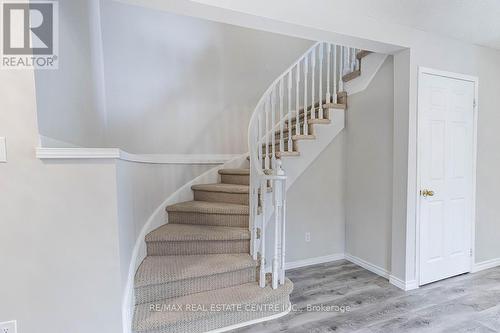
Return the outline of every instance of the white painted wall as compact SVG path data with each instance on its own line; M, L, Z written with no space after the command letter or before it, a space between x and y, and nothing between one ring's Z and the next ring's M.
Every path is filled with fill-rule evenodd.
M19 333L33 333L72 332L77 333L100 332L118 333L122 331L121 320L120 261L119 257L116 200L115 165L110 161L67 163L45 163L35 158L34 149L38 143L38 132L36 114L35 80L33 70L2 70L0 77L0 135L7 138L7 163L0 163L0 260L1 264L0 303L0 321L17 320Z
M348 101L349 108L346 113L346 126L344 130L346 145L345 171L346 187L345 201L346 209L346 253L390 272L391 264L392 204L392 191L393 175L392 171L393 151L394 83L393 58L389 55L366 90L349 96Z
M107 145L120 148L133 153L215 153L234 154L248 152L247 139L248 121L261 95L272 81L309 47L314 42L306 40L254 30L132 6L108 0L103 0L101 17L103 34L106 101L108 116Z
M41 135L78 146L91 147L99 147L104 145L105 117L104 111L99 105L98 82L97 73L93 72L93 62L95 57L91 57L95 47L91 27L95 29L95 22L91 20L91 13L95 11L95 1L81 0L59 1L59 70L39 70L35 71L37 105L39 130Z

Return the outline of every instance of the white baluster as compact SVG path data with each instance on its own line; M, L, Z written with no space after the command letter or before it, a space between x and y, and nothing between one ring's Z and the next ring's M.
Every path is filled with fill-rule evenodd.
M331 60L331 45L329 42L327 45L327 80L326 103L330 103L331 101L330 82L330 70L331 64L330 66ZM335 59L334 62L335 64ZM335 82L334 85L335 87Z
M288 115L288 151L291 152L293 147L292 146L292 105L291 101L292 97L292 75L293 71L289 71L291 72L288 75L288 86L287 84L288 92L288 101L287 105Z
M284 152L284 139L283 135L284 125L284 119L283 121L284 114L283 95L283 88L284 82L283 77L280 81L279 95L280 99L280 115L279 119L280 135L280 143L279 141L280 148L280 152Z
M343 72L345 64L345 47L342 46L341 49L341 55L340 60L341 58L340 67L340 76L338 82L339 80L339 91L343 91L344 90L343 85Z
M349 48L349 72L350 74L353 70L353 65L352 67L353 61L353 52L354 52L353 48Z
M257 147L259 147L258 152L258 165L261 166L263 165L263 161L262 157L263 153L262 154L263 146L263 134L264 136L262 129L262 113L259 113L258 116L258 128L257 133L258 131L257 138Z
M348 72L346 73L351 73L353 71L352 64L352 48L349 47L348 49L348 53L347 64Z
M356 71L357 70L356 65L356 56L357 50L358 49L354 48L352 50L352 71Z
M338 62L337 57L337 47L336 45L334 46L333 57L334 60L333 63L333 103L337 103L337 92L338 94L337 85L337 72L338 68L337 63Z
M356 70L360 70L360 59L358 59L358 54L361 50L360 49L356 49L355 54Z
M268 135L269 131L269 115L270 99L270 95L266 98L265 105L265 130L264 134L265 138L265 156L264 163L265 169L270 169L269 150L269 139ZM259 149L261 149L260 146Z
M250 187L251 201L250 199L251 207L251 212L250 219L252 230L251 229L252 234L251 245L251 253L253 260L257 260L257 230L258 228L255 222L256 218L258 214L258 206L256 198L258 198L257 194L257 190L254 185L252 179L251 182L252 186Z
M276 143L274 131L276 119L276 93L275 88L274 86L271 92L271 116L272 114L271 129L270 133L271 135L272 147L271 168L274 169L276 165L275 163L276 161Z
M320 44L319 51L319 100L319 112L318 110L319 115L319 119L323 119L323 104L322 99L323 95L322 91L322 85L323 65L323 52L324 52L323 48L323 44Z
M259 284L262 289L266 286L265 273L265 264L266 260L265 259L266 253L265 249L266 239L265 240L266 232L266 218L265 220L266 212L265 197L267 180L262 179L260 185L260 192L262 203L261 208L262 206L261 220L260 255L261 255L260 260L260 269Z
M311 119L315 119L316 118L315 107L315 76L316 56L316 51L315 47L312 51L311 66ZM306 113L307 109L305 109Z
M308 84L307 86L308 78L308 55L306 55L304 61L304 98L303 113L304 111L303 118L303 123L304 121L303 128L303 135L308 135L307 114L307 96Z
M346 47L345 50L345 55L344 68L345 72L344 75L348 74L349 73L350 63L350 48Z
M296 123L295 125L296 135L300 135L299 115L300 105L300 95L299 91L300 81L300 72L301 74L300 67L300 62L297 63L296 74L296 113L295 117Z

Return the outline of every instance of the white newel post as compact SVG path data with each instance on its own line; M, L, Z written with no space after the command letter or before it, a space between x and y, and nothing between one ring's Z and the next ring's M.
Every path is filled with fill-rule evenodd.
M274 222L274 249L272 267L272 288L274 289L278 288L278 284L281 280L282 270L282 266L284 251L283 243L284 237L284 217L283 202L285 194L282 184L285 178L285 173L281 167L281 160L277 160L274 176L272 176L274 185L273 188Z
M281 205L281 212L280 235L281 239L280 244L281 245L280 250L280 261L279 278L279 282L282 286L285 282L285 258L286 250L285 252L286 234L286 177L285 173L280 164L277 173L278 176L283 177L280 181L281 186L277 186L279 193L279 197Z
M265 240L266 230L266 212L265 197L267 181L266 178L263 178L260 183L260 198L259 200L262 208L261 215L260 224L261 228L260 237L260 265L259 284L262 289L266 286L265 273L265 266L266 262L265 259L266 255L265 246L266 238Z

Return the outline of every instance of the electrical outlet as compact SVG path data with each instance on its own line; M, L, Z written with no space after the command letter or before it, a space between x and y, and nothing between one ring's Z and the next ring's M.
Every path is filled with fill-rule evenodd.
M310 232L306 232L305 235L305 240L306 242L310 242L311 238Z
M7 162L6 149L6 138L4 137L0 137L0 162ZM0 330L1 333L5 333L3 332L1 332Z
M0 333L17 333L17 322L15 321L10 321L8 322L4 322L0 323Z

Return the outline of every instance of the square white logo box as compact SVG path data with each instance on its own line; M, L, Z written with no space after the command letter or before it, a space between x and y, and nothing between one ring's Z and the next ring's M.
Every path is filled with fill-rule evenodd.
M59 10L57 1L14 1L4 0L0 2L0 16L2 23L0 26L0 46L1 48L0 69L24 69L28 68L37 69L58 69L59 41Z

